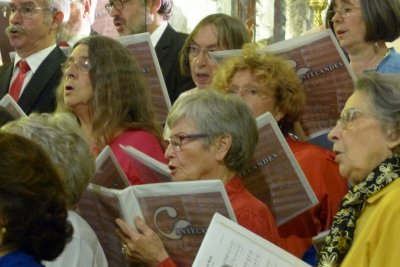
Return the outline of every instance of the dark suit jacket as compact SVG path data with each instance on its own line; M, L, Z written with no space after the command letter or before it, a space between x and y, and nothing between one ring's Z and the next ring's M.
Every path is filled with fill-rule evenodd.
M40 65L25 88L18 102L23 111L27 114L34 112L53 112L56 106L55 95L55 91L59 83L62 76L61 64L65 61L66 57L59 47L56 47L45 59ZM0 66L0 99L8 92L13 70L13 62Z
M168 24L168 25L161 37L155 48L156 55L157 55L166 85L172 104L176 100L180 93L181 93L195 87L195 85L192 80L191 76L183 76L180 72L178 55L188 35L183 33L177 32Z

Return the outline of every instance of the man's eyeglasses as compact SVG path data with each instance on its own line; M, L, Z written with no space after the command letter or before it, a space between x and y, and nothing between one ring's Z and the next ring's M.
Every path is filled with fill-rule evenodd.
M112 0L108 2L110 3L105 4L105 8L110 15L113 8L114 8L118 11L121 11L124 7L124 3L128 2L130 0Z
M194 44L190 44L192 45L189 45L189 58L192 59L199 56L202 52L209 63L217 63L216 59L209 54L210 52L214 52L218 50L216 49L202 48Z
M335 7L333 10L329 10L327 13L328 19L329 17L331 21L335 15L338 14L343 18L352 16L353 15L358 11L362 9L361 8L360 6L355 6L347 4L348 5L341 6L343 7L336 9Z
M249 96L256 96L261 95L260 89L258 87L249 85L251 86L249 86L240 88L238 87L232 87L227 89L227 92L230 94L239 94L246 97Z
M67 61L61 65L63 73L64 73L72 66L79 72L86 73L90 70L91 66L88 59L85 59L83 58L76 61L76 62L72 59L67 59Z
M365 113L364 111L354 108L350 108L345 110L344 110L340 116L340 117L337 123L340 124L343 129L348 129L351 127L351 123L357 118L358 118L357 114L360 115L368 116L372 116L374 117L376 115Z
M204 138L208 137L208 134L202 133L198 133L200 134L184 134L174 135L170 137L171 138L165 140L166 145L172 145L173 148L177 151L178 151L181 149L182 145L199 138Z
M32 18L39 10L49 11L53 12L57 10L55 8L45 7L41 7L34 5L22 5L22 6L17 8L17 7L13 5L8 5L10 6L3 6L1 9L4 15L5 14L10 14L10 16L14 16L17 11L23 18L28 19Z

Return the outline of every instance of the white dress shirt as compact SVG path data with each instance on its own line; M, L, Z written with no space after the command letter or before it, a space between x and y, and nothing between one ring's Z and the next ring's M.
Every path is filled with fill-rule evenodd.
M95 233L88 223L74 211L68 211L68 219L71 223L74 231L72 239L66 246L63 252L53 262L44 262L45 267L63 267L67 266L76 267L107 267L108 265L104 252Z

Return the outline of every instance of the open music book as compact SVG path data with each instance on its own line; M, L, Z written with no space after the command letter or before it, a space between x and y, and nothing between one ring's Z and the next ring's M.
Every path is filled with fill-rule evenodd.
M120 145L121 149L130 157L131 162L139 176L148 181L152 182L156 181L161 182L166 182L171 181L170 171L167 165L159 161L136 149L130 146L126 146Z
M287 59L289 63L293 66L302 82L307 97L305 109L300 119L301 124L306 135L310 138L325 134L334 127L338 119L347 99L354 92L354 81L356 77L336 39L330 29L324 31L310 34L275 43L270 45L263 49L259 50L260 54L266 51L276 54L278 54ZM211 52L212 56L218 61L240 54L242 50L229 50L225 51Z
M110 147L106 146L96 158L96 171L94 176L91 180L91 183L108 188L119 189L124 189L130 185L129 181L126 175L122 169Z
M0 106L2 106L7 109L8 112L16 119L27 116L25 113L13 98L8 94L6 94L0 101Z
M233 267L242 267L244 266L259 267L271 266L276 267L310 267L309 265L289 253L234 222L221 215L216 213L213 218L192 267L210 267L214 266Z
M242 179L245 185L252 194L268 205L276 218L277 224L281 224L319 203L311 187L308 182L274 119L270 113L265 113L257 119L259 131L259 140L253 158L245 167L241 173ZM166 164L162 163L131 147L120 146L130 156L131 161L137 170L140 176L151 180L166 181L170 181L170 173Z
M137 61L142 70L150 92L152 101L155 108L157 118L161 123L165 123L169 111L171 107L171 103L162 73L154 48L151 42L150 35L148 32L143 33L118 37L117 40L128 48Z
M275 217L278 225L282 224L299 214L319 203L307 179L301 169L271 113L267 112L257 118L257 124L259 131L259 141L256 147L253 157L247 164L241 173L242 179L247 189L254 195L269 206Z
M79 213L95 231L104 250L110 266L129 266L121 252L121 244L115 232L116 226L114 222L117 217L121 218L133 226L133 219L135 215L144 219L148 225L159 235L167 251L173 260L180 266L191 266L206 232L213 215L218 212L235 221L236 219L223 184L220 180L207 180L205 181L174 182L150 184L127 187L123 190L110 189L90 184L79 204Z

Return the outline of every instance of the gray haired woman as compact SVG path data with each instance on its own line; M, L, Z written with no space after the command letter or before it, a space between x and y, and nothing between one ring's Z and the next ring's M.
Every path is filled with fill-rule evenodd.
M212 90L201 90L183 96L176 101L168 116L167 123L171 131L167 139L168 145L165 154L174 181L218 179L222 180L239 224L274 243L279 243L279 238L275 222L272 214L266 205L254 197L244 186L239 177L238 173L253 154L258 140L258 132L254 116L251 111L243 101L236 96L230 95L223 95ZM144 262L150 266L168 267L176 266L169 257L160 239L142 220L136 218L135 222L139 233L122 220L117 220L121 240L129 250L126 254L134 261Z
M339 266L343 267L352 266L398 266L400 259L400 243L398 239L400 232L400 204L398 200L400 193L400 162L400 75L388 74L379 74L375 72L369 72L359 77L355 91L348 100L337 124L328 136L334 143L333 149L336 155L335 161L339 164L340 173L354 184L343 200L339 211L335 217L333 225L321 251L318 266Z

